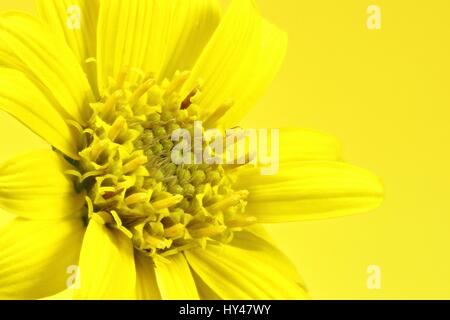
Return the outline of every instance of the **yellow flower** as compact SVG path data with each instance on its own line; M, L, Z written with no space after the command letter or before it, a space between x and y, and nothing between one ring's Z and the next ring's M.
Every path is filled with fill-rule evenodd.
M76 298L149 299L301 299L307 297L304 285L292 264L273 244L259 224L341 216L370 210L381 203L383 189L377 178L370 173L341 162L338 143L329 136L306 130L281 130L280 172L275 176L262 176L258 169L248 165L236 166L213 164L174 165L169 156L173 146L169 133L178 128L193 130L194 121L202 120L210 127L230 128L236 125L270 83L283 59L287 42L285 34L262 18L251 0L234 0L223 17L217 0L99 0L38 0L38 7L44 23L23 13L7 13L0 16L0 109L9 113L47 141L53 149L36 151L15 158L0 166L0 207L17 216L0 233L0 298L42 298L66 290L72 266L79 266L79 280L68 292Z

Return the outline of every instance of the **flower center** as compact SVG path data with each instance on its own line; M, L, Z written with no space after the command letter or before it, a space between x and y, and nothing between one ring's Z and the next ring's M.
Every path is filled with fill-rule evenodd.
M132 239L136 249L151 257L167 256L198 246L204 246L210 241L230 242L235 232L253 223L256 219L243 215L248 192L244 190L233 190L234 173L221 165L191 164L176 165L171 160L171 152L174 145L171 139L171 133L178 128L194 131L194 122L199 119L199 108L195 101L200 90L193 91L188 97L180 97L179 90L189 74L178 72L173 79L158 83L150 76L134 76L125 70L116 78L110 80L109 88L99 102L91 104L92 116L86 127L81 129L83 138L80 154L81 159L77 164L80 174L78 186L86 191L86 219L100 219L108 225L119 230Z

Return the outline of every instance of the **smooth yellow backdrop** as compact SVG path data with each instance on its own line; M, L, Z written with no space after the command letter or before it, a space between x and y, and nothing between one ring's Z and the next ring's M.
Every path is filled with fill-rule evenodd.
M335 135L343 141L346 160L372 170L382 178L386 187L386 201L381 208L368 214L325 221L317 221L270 226L270 230L283 249L289 254L300 270L308 285L313 298L354 298L358 299L401 298L450 299L450 124L450 0L379 0L375 1L357 0L276 0L257 0L264 15L288 32L290 40L289 51L284 66L270 90L244 122L249 126L277 127L296 126L319 129ZM0 113L0 161L31 146L43 145L41 141L9 117ZM369 30L366 26L368 5L377 4L382 10L382 30ZM369 290L366 286L368 265L378 265L381 269L381 289ZM33 11L32 0L0 0L0 9L20 9Z

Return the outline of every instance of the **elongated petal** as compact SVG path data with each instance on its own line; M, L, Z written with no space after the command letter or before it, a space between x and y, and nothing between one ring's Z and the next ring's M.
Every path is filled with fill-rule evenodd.
M168 50L165 58L164 67L162 72L159 78L172 77L176 70L192 70L193 66L219 24L221 16L221 6L217 0L199 0L195 1L173 0L173 7L172 20L170 28L171 30L168 41Z
M99 2L98 0L37 0L37 7L40 15L43 20L49 27L61 40L65 41L77 58L79 63L87 75L92 88L96 88L96 65L86 61L91 58L96 58L96 37Z
M340 162L320 161L298 161L300 162L281 163L279 174L271 176L263 176L254 171L243 172L240 176L237 187L247 189L250 193L246 210L250 215L255 216L263 223L283 222L327 218L366 212L379 206L383 198L383 187L378 178L369 171Z
M109 77L116 77L123 68L127 67L136 72L151 73L158 77L164 69L168 72L172 72L179 68L190 67L199 54L218 23L218 5L216 0L185 1L181 0L139 0L133 1L113 0L101 1L99 17L98 36L98 70L100 91L103 92Z
M209 289L223 299L251 300L256 299L306 299L307 295L302 283L293 266L285 256L267 242L248 232L237 233L231 245L218 246L213 244L204 249L197 249L186 252L186 256L191 267Z
M275 140L269 137L274 133L267 133L268 143L262 143L262 140L259 140L260 149L254 152L258 156L255 160L259 161L261 165L255 166L242 166L238 168L238 172L243 176L254 176L268 173L271 166L273 175L278 172L279 164L286 165L291 162L302 161L324 160L331 161L339 161L342 159L341 154L341 145L337 139L330 135L315 131L306 129L290 128L283 129L279 129L278 136ZM266 155L271 155L264 160L266 164L261 164L262 157ZM264 144L268 147L267 151L264 148ZM245 148L250 148L249 143ZM262 171L265 167L266 172Z
M138 253L135 254L136 270L137 277L136 284L136 293L137 299L142 300L160 300L161 298L156 280L154 263L151 259L144 256Z
M300 286L295 288L301 291L300 296L303 298L307 298L307 291L306 286L303 280L300 276L296 268L285 254L278 249L269 235L261 225L256 225L249 227L243 232L235 234L235 237L232 243L232 245L252 252L258 255L257 260L261 260L265 261L264 263L272 264L285 275L286 279L289 279ZM193 274L201 299L212 300L218 300L222 299L219 294L224 290L218 290L214 291L214 286L209 286L207 282L208 278L203 279L194 272Z
M21 72L11 69L0 67L0 109L12 115L13 116L57 149L74 159L78 159L77 148L77 141L78 137L73 129L69 127L62 115L55 109L45 95L36 87L34 83L30 80Z
M71 287L70 287L66 289L53 295L41 298L40 300L74 300L74 289Z
M2 228L3 227L16 218L16 216L10 213L5 211L0 208L0 228Z
M56 110L60 112L65 119L72 119L82 123L88 118L88 104L93 98L91 89L84 73L75 56L61 39L51 33L49 29L38 20L29 15L18 13L5 13L0 16L0 65L23 72L48 99Z
M162 299L167 300L194 300L199 299L198 293L190 269L183 254L176 254L178 255L168 257L168 262L158 261L156 263L156 278L161 294Z
M324 133L306 129L288 128L290 129L281 129L279 135L279 144L280 162L317 160L324 160L337 161L341 159L341 145L339 141L332 136Z
M132 241L119 231L109 229L104 225L91 218L83 242L80 257L80 286L75 295L77 299L135 299L136 274Z
M237 233L231 245L245 249L249 249L264 252L266 252L265 258L271 257L272 263L279 264L277 267L289 278L302 287L307 292L307 286L294 264L290 260L280 249L278 249L276 244L264 227L260 224L256 224L248 227L243 232Z
M200 300L222 300L222 298L209 287L203 280L203 279L193 272L192 274L196 285Z
M186 96L197 86L199 81L203 82L201 95L197 101L204 111L203 118L213 124L221 115L225 114L220 122L225 125L237 124L238 120L254 105L273 79L284 57L287 45L287 36L261 17L252 0L234 0L226 14L196 64L188 80L183 88L182 95ZM228 111L224 104L230 101L234 102L233 107Z
M0 299L37 299L55 294L67 288L70 275L68 271L70 267L77 264L84 230L82 219L57 221L30 221L22 218L18 218L0 230Z
M106 0L101 3L99 14L97 51L98 59L97 65L98 69L98 83L101 94L107 86L110 77L116 77L121 71L125 67L145 73L145 62L147 57L152 59L153 67L152 73L162 66L163 53L167 40L167 29L170 13L169 2L153 1L136 1ZM149 51L150 45L156 50Z
M84 195L76 192L74 185L68 176L63 173L67 170L73 169L70 164L55 152L48 150L31 152L14 158L0 166L0 207L19 216L31 219L59 219L69 217L79 217L81 214L81 208L84 202Z

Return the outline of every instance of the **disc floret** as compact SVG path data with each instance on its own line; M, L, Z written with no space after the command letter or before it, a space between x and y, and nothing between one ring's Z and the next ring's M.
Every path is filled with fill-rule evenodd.
M185 72L177 72L172 80L165 80L158 83L152 76L135 77L126 70L116 78L111 80L103 98L91 105L92 115L86 127L81 128L83 139L79 154L82 159L77 162L80 188L86 191L86 219L96 219L121 231L132 239L136 249L151 257L161 257L199 246L205 246L210 239L226 243L232 240L233 233L254 222L253 218L243 215L248 192L244 190L233 190L234 177L232 171L219 164L174 164L171 160L171 152L174 145L171 139L171 132L181 128L193 132L195 121L199 120L199 108L195 101L202 91L198 88L187 97L180 96L179 90L189 74Z

